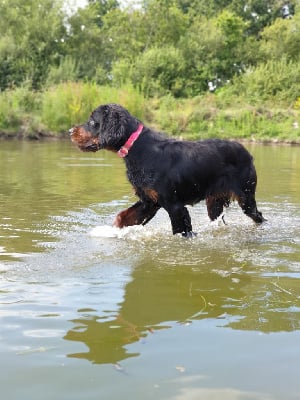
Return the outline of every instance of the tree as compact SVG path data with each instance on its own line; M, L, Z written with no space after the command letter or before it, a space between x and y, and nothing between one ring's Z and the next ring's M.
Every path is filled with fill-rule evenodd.
M64 23L64 17L61 0L44 0L41 2L37 0L2 0L0 4L0 88L4 89L10 86L16 85L20 85L25 81L29 82L33 88L39 88L43 83L47 75L49 66L57 62L63 53L63 49L66 30Z
M243 45L246 39L245 32L248 24L240 17L230 11L224 10L216 19L216 24L220 31L223 41L221 48L217 56L219 61L216 67L216 73L218 77L224 80L229 80L237 73L241 73L245 62L243 59L244 51L244 47Z
M186 87L190 95L195 95L207 90L209 81L217 81L219 85L224 83L228 80L232 79L235 74L241 73L247 61L245 46L245 37L244 32L247 25L240 17L235 14L225 10L215 18L208 19L204 17L196 17L192 25L181 39L179 43L180 48L186 61L186 72L185 76L186 82Z
M282 15L282 6L286 3L281 0L233 0L229 8L245 20L248 24L247 34L259 37L262 30L267 26L271 25L276 19ZM293 0L292 0L291 4L291 10L295 9L294 8Z
M67 41L67 53L75 62L78 75L78 79L85 79L92 80L101 84L108 84L110 81L110 73L112 66L112 62L116 55L113 40L113 28L125 25L116 16L123 14L119 7L117 0L90 0L88 6L78 9L78 11L68 19L69 29ZM107 22L111 17L113 21L113 25L108 24L109 29L107 29Z
M194 21L192 25L182 37L178 45L182 51L184 59L186 60L186 69L185 74L186 84L186 88L189 95L196 95L207 90L209 81L217 76L216 66L218 62L218 55L222 48L223 38L219 29L216 29L215 21L199 15Z
M105 46L108 51L109 48L111 62L118 62L120 59L133 60L145 50L148 34L144 21L145 16L141 10L131 9L114 9L103 18L103 26L101 30L101 33L105 39Z
M286 19L278 18L274 23L263 30L261 36L262 37L260 49L261 56L263 60L278 60L285 57L288 60L299 60L300 56L299 50L300 48L300 12L291 19Z
M116 0L89 0L88 2L90 6L89 8L93 9L96 11L95 16L95 20L96 24L100 27L102 27L103 23L102 21L103 17L109 13L113 10L115 10L119 8L119 2Z
M172 45L176 46L181 37L186 31L188 27L188 16L184 14L174 0L150 0L144 7L144 13L143 21L147 31L147 36L146 49L152 46L161 46Z
M192 16L204 17L208 18L212 18L216 16L227 7L232 3L232 0L176 0L179 7L184 13L188 13Z
M169 46L157 47L153 47L146 51L136 60L134 68L131 69L131 79L133 84L141 89L146 96L161 96L169 93L175 96L181 96L185 94L185 84L184 80L185 62L181 51L173 46Z

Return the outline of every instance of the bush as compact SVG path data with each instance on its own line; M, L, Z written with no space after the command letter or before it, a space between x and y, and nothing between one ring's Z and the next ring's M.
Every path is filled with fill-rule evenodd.
M101 104L110 103L119 103L127 107L132 114L141 119L144 114L144 99L142 95L136 91L130 86L124 87L119 89L106 86L99 86L94 83L80 83L68 82L50 88L45 91L42 96L42 108L41 113L43 122L51 132L56 132L60 133L65 132L72 126L79 123L87 119L93 109Z
M69 56L65 56L67 57L63 58L58 66L51 66L46 80L46 87L49 87L53 85L56 85L62 82L66 82L71 80L75 82L77 78L79 73L78 68L74 59L73 59Z
M36 133L42 130L40 119L37 115L37 110L39 109L40 101L40 95L28 89L29 88L25 85L11 90L7 90L3 91L0 96L0 131L7 134L16 133L25 136L35 136Z
M132 70L131 75L131 82L142 91L146 97L162 96L167 94L171 94L177 97L183 95L185 87L184 83L183 74L185 67L185 62L181 51L172 46L167 46L160 48L152 48L142 54L136 61L135 66Z
M278 61L270 60L264 64L260 64L257 68L248 70L245 74L234 80L234 83L231 89L232 93L238 95L242 93L244 98L248 99L252 103L256 103L269 100L276 100L290 104L296 101L299 96L300 90L300 62L287 61L286 59L282 59Z
M176 100L171 96L149 101L152 106L152 113L149 119L149 124L154 127L157 126L168 134L191 139L219 138L230 139L273 140L282 140L286 139L299 141L298 125L299 117L299 112L286 109L270 108L265 105L259 106L252 106L238 98L231 96L231 106L228 106L229 96L224 96L224 92L222 92L222 97L210 94L203 96L199 96L192 99ZM225 97L225 103L222 102Z
M299 97L292 103L292 107L279 107L261 100L252 105L241 94L235 96L232 86L225 87L217 93L200 96L189 99L177 99L170 94L164 97L145 100L143 96L131 86L124 86L120 88L115 88L88 83L76 83L68 82L49 88L43 93L30 91L26 86L12 90L0 91L0 132L11 135L20 135L30 137L37 137L42 133L47 134L52 133L57 134L65 132L71 127L86 120L94 108L101 104L114 102L122 104L135 116L154 128L164 131L169 135L193 139L214 137L239 139L243 138L263 140L270 139L275 140L279 139L299 140Z

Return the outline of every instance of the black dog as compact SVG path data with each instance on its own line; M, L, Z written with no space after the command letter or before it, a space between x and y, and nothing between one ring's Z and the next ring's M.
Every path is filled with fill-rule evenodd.
M124 157L127 169L127 175L139 199L135 204L117 215L114 225L121 228L127 226L145 224L150 221L161 207L168 212L174 234L180 233L184 236L193 236L190 214L184 205L193 205L205 199L210 220L214 220L222 214L224 206L228 207L231 200L237 200L244 213L256 223L262 223L264 219L261 213L257 210L255 198L257 179L252 157L242 145L236 142L221 140L207 140L192 142L169 139L145 126L120 105L114 104L108 104L99 107L93 111L88 121L82 125L74 127L70 131L72 141L83 151L97 151L101 149L106 149L118 153L119 157Z

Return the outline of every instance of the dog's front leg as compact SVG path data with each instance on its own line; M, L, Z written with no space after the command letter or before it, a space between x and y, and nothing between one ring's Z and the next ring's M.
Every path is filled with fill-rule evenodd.
M114 221L113 226L121 228L128 226L137 225L143 224L144 225L150 221L154 216L160 207L160 206L154 203L138 201L133 205L127 209L120 212L116 217Z
M168 213L171 221L173 234L181 233L184 237L191 237L195 235L192 231L191 219L188 211L187 208L181 205L176 204L166 207L166 210Z

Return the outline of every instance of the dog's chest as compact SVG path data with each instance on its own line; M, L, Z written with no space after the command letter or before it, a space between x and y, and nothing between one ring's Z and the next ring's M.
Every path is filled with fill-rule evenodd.
M139 188L148 187L153 187L153 186L155 182L155 173L154 169L150 168L147 168L143 166L138 163L131 162L131 164L127 163L127 175L128 179L132 185Z

